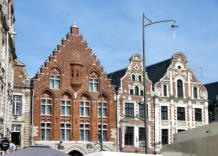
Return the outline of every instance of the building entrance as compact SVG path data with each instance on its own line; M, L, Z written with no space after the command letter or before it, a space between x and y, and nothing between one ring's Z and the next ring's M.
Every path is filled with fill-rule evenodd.
M72 156L83 156L83 154L81 152L74 150L70 152L69 155Z

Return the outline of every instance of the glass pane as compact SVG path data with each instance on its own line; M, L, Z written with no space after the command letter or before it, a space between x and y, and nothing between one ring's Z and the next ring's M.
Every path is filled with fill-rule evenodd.
M70 128L70 124L66 124L66 127L69 128Z
M83 101L80 101L80 106L83 106Z
M98 86L98 84L94 84L93 88L93 92L94 90L96 93Z
M50 127L50 123L46 123L46 127Z
M80 116L84 116L84 110L81 106L80 109Z
M89 85L89 91L93 91L93 86L90 82Z
M107 131L104 130L103 133L103 140L106 141L107 135Z
M87 130L85 130L85 141L88 141L89 139L89 131Z
M68 100L66 101L67 105L70 105L70 101Z
M43 104L45 104L45 99L42 99L41 102Z
M45 106L43 105L41 105L41 114L44 115L45 113Z
M60 76L55 76L55 79L58 80L60 79Z
M55 87L54 88L58 89L59 87L59 80L55 80Z
M41 129L41 140L45 140L45 130L43 129Z
M85 110L85 116L89 116L89 108L86 107Z
M70 107L68 105L66 108L66 115L70 115Z
M50 88L54 88L54 80L50 80Z
M61 137L61 140L65 140L64 133L64 129L61 129L60 133Z
M89 124L85 124L85 128L89 128Z
M41 127L45 127L45 123L41 123Z
M80 140L83 141L84 141L84 131L82 130L80 130Z
M61 105L64 105L65 104L65 100L61 100Z
M104 108L103 111L103 116L106 117L106 108Z
M61 115L65 115L65 107L63 106L61 106Z
M52 107L47 105L46 109L47 107L47 111L46 114L49 115L51 114L50 109L51 111L50 107Z
M89 102L85 102L85 106L89 106Z
M61 123L61 128L64 128L65 126L65 124L63 123Z
M46 140L50 140L50 129L47 129L46 132Z
M66 140L69 141L70 139L70 130L68 128L66 131Z
M47 99L47 104L51 104L51 100L49 99Z

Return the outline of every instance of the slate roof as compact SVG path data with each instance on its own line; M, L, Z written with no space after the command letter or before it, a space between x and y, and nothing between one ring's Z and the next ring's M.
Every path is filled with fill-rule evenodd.
M214 105L216 100L216 96L218 95L218 82L214 82L212 83L204 84L205 88L206 87L208 94L209 106L210 106Z
M159 81L164 75L167 71L167 69L171 63L171 60L173 59L169 59L162 61L152 65L147 66L146 69L148 76L149 79L151 80L153 85ZM115 87L117 90L120 85L120 80L125 74L127 70L127 68L125 68L108 74L108 79L112 79L112 85L113 85L117 86Z

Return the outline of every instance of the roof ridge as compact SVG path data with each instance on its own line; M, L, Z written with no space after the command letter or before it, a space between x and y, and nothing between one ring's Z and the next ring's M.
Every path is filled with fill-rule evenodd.
M149 65L146 67L149 67L160 64L166 62L170 60L172 60L172 58L170 58L156 63L154 64Z
M202 85L207 85L216 84L217 83L218 85L218 81L214 82L212 82L205 84Z

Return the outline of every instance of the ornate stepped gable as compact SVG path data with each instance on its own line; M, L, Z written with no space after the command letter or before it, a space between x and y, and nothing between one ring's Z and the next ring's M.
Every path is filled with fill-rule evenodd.
M61 45L57 45L57 50L54 50L53 53L40 69L40 73L37 73L33 80L34 90L34 125L37 132L35 136L35 140L40 140L40 122L51 122L52 127L51 134L51 140L60 140L60 122L71 122L71 127L72 133L71 140L80 140L79 135L80 125L81 121L83 123L90 122L90 141L98 141L98 123L101 121L98 117L98 103L100 100L100 90L102 89L103 100L107 102L107 118L103 119L103 122L107 124L108 133L107 136L107 141L114 141L112 134L110 133L113 128L115 128L116 122L116 116L115 112L116 108L114 102L114 88L110 86L112 81L107 79L107 75L103 71L103 67L100 66L100 62L96 59L96 55L92 54L92 49L88 48L86 41L83 41L83 36L79 34L79 29L77 26L73 26L69 29L72 30L66 36L66 40L63 39ZM66 99L71 100L71 116L65 117L63 118L60 114L60 103L61 99ZM40 107L42 98L50 98L52 103L50 116L42 115L40 113L41 109ZM80 117L80 105L79 100L87 100L91 103L89 109L90 115L87 117ZM60 79L60 84L58 89L50 88L50 75L58 75ZM98 79L98 87L97 91L90 92L89 87L89 79Z

